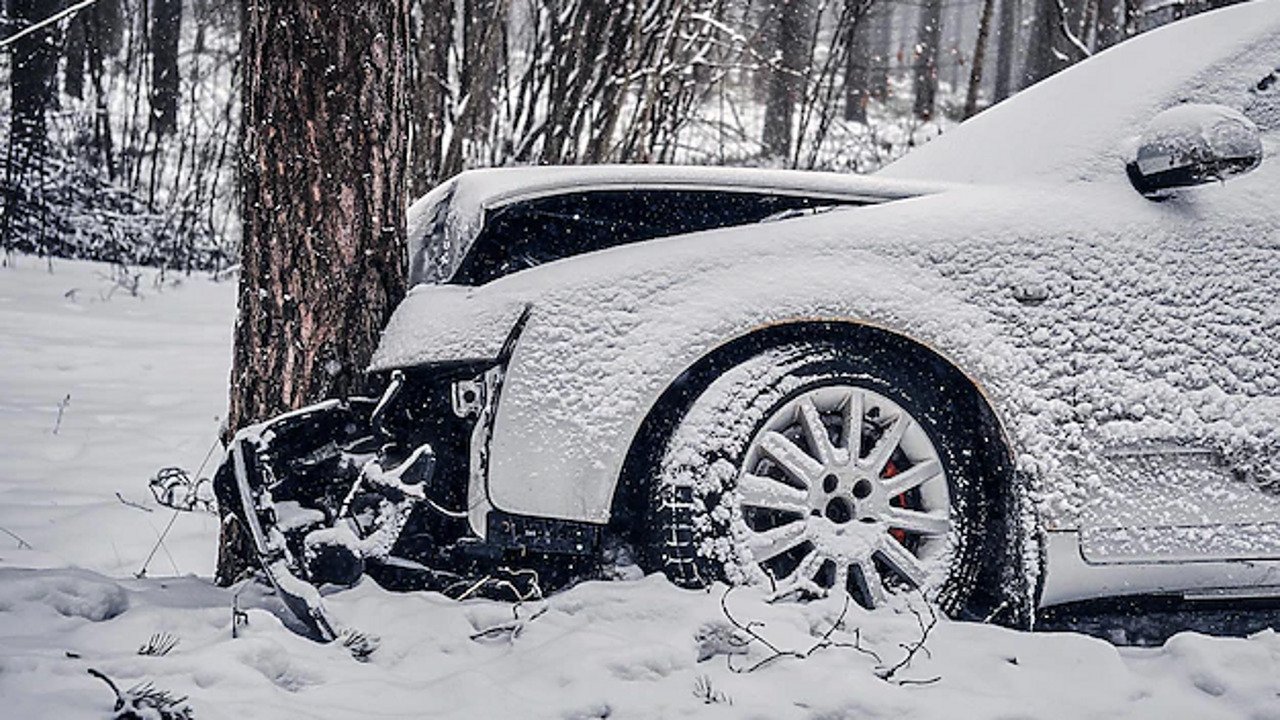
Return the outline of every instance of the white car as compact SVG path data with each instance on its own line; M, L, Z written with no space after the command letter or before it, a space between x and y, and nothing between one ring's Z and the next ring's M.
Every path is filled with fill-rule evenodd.
M783 597L847 591L865 607L890 602L903 591L923 591L954 616L1028 626L1039 608L1093 598L1161 595L1191 601L1280 596L1280 163L1280 2L1263 0L1201 15L1126 42L992 108L872 177L797 172L644 166L498 169L464 173L431 192L410 210L411 291L392 317L369 370L389 379L383 398L326 402L240 432L218 481L222 500L238 507L268 568L285 589L307 597L302 580L349 582L362 570L389 584L441 589L504 566L589 572L600 561L666 573L677 584L760 583Z

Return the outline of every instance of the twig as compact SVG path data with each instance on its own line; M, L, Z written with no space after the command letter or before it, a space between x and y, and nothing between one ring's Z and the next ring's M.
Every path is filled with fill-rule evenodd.
M126 506L150 513L154 511L153 509L136 502L124 498L118 490L115 495L120 502Z
M69 392L58 405L58 411L54 427L52 433L54 435L58 435L65 410L70 405L71 397Z
M0 527L0 532L3 532L18 541L18 549L34 549L32 545L16 534L6 528Z
M473 633L469 638L474 641L485 640L499 637L506 635L512 640L516 639L522 632L525 626L545 614L549 608L545 605L527 618L523 619L519 617L519 611L524 601L516 603L513 607L513 620Z
M900 643L900 647L906 651L904 657L891 667L877 669L875 673L881 679L901 686L906 685L920 685L931 684L940 680L940 676L924 680L910 679L895 679L895 675L900 671L909 667L918 653L923 651L927 657L931 657L931 653L926 646L930 634L938 622L938 617L931 604L926 601L924 606L929 610L930 621L926 624L922 615L914 605L908 605L916 619L920 630L920 638L916 641L909 643Z
M120 691L113 681L108 676L93 668L88 668L87 671L90 675L99 679L106 683L116 696L115 709L120 709L124 703L124 699Z
M746 674L753 672L782 658L807 659L817 651L827 648L840 648L851 649L868 656L882 664L882 660L876 652L861 646L860 630L856 629L852 633L854 638L853 642L838 642L831 639L835 632L842 627L850 605L850 598L846 593L841 611L836 620L810 648L805 651L785 650L779 648L758 632L755 628L764 626L762 622L754 621L744 624L732 615L727 606L727 597L734 588L730 588L722 595L721 602L722 612L734 627L750 637L740 642L740 646L748 645L752 642L758 641L773 653L748 667L733 667L731 656L726 656L726 661L730 670L735 673Z
M28 35L38 31L50 25L75 14L98 1L96 0L84 0L79 3L17 32L0 41L0 50Z
M148 565L154 557L159 548L163 545L164 541L174 524L181 510L175 509L164 530L159 536L155 545L151 550L135 577L140 578L145 577ZM216 436L214 441L197 471L197 478L202 473L214 450L219 443L219 441Z
M137 654L145 656L163 657L173 650L179 643L178 637L168 633L154 633L145 645L140 646Z

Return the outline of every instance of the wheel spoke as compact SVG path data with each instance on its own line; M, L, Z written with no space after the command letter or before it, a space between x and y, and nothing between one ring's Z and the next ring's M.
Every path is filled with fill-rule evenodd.
M748 548L757 562L763 562L778 556L798 546L808 539L808 526L806 521L798 520L762 532L754 533L747 541Z
M861 454L862 434L862 427L864 412L864 394L857 390L851 390L843 409L844 437L844 448L848 453L848 462L857 462Z
M930 536L944 536L950 531L951 523L947 517L898 507L890 507L885 518L886 523L891 527Z
M920 463L890 478L885 478L881 481L886 494L890 497L895 497L917 487L941 474L942 470L940 462L934 458Z
M870 558L860 558L853 563L858 569L858 580L867 600L872 608L885 604L885 595L882 581Z
M760 441L760 448L786 470L789 475L809 488L820 482L823 475L823 465L800 449L795 443L776 431L767 431Z
M836 562L835 578L832 586L833 590L838 590L848 592L849 566L846 562L840 561Z
M924 586L927 580L927 571L920 563L917 558L895 539L886 533L879 543L879 553L884 561L905 578L913 586L919 588Z
M737 489L741 496L743 505L790 512L804 515L808 513L807 493L778 480L748 473L744 473L738 480Z
M887 462L898 447L904 435L913 422L910 417L903 413L897 417L889 428L877 441L865 461L861 464L872 471L877 476L881 475Z
M799 403L799 418L810 446L819 461L825 465L831 465L835 460L835 449L815 403L811 397L803 397Z
M806 588L814 586L814 578L821 566L824 559L815 547L806 555L792 572L782 579L783 584L795 587Z

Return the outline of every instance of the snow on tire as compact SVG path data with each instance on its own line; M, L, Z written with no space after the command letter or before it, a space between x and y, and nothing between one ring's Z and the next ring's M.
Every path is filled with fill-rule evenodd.
M718 376L697 398L672 433L657 469L652 507L655 550L663 570L676 584L699 588L716 579L772 587L776 596L812 597L844 589L865 608L894 603L895 596L917 590L934 599L952 616L988 618L994 608L1023 602L1027 594L1017 581L1021 539L1006 531L1019 526L1010 496L1007 453L991 422L983 421L965 399L977 392L938 374L936 362L906 344L791 343L765 350Z

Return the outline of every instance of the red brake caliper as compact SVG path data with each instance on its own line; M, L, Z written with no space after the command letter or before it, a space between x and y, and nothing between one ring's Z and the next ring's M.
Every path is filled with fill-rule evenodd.
M886 464L882 477L886 479L891 478L898 473L898 469L891 459ZM905 546L906 542L906 534L904 530L897 528L893 528L888 532L900 543ZM906 508L906 497L904 493L890 500L890 504L899 507Z

